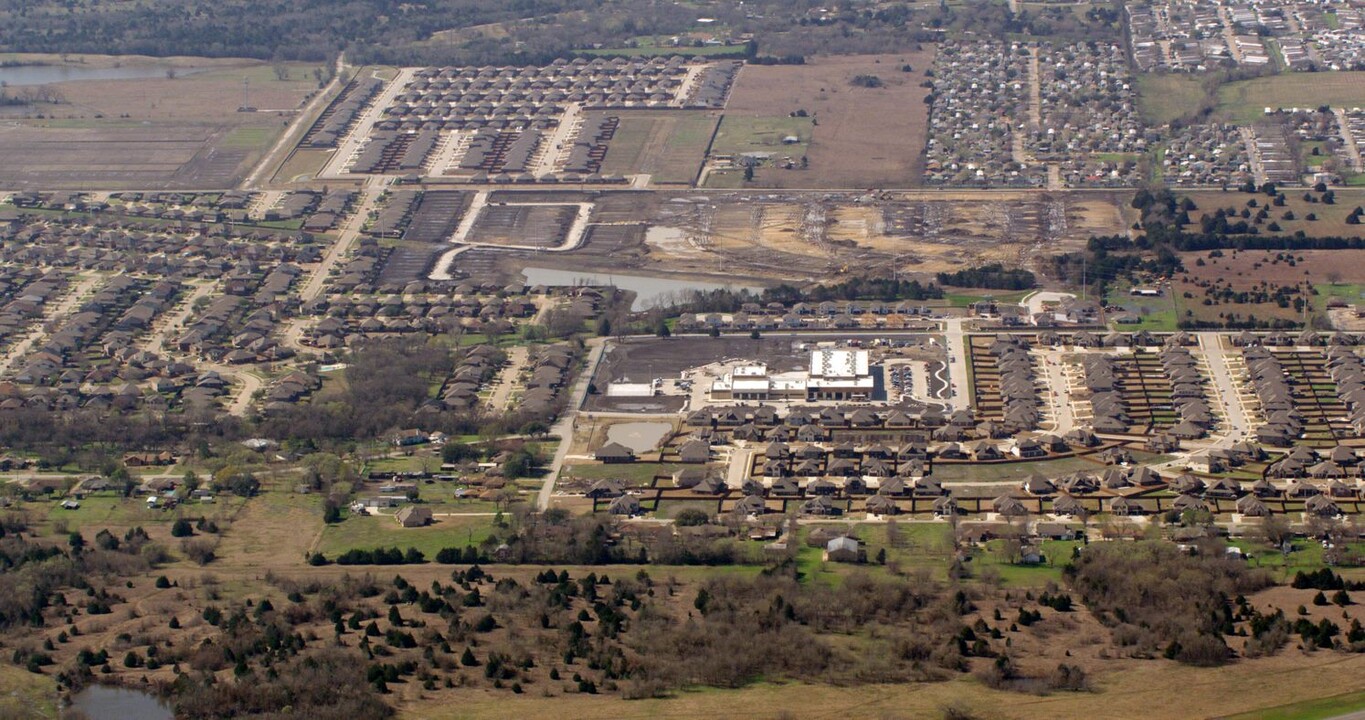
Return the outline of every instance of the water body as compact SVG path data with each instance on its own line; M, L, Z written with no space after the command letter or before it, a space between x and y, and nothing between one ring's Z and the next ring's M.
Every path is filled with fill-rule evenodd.
M174 712L158 698L148 693L129 689L92 685L83 690L72 698L72 707L93 720L174 720Z
M0 67L0 81L11 86L40 85L52 84L70 81L93 80L101 80L105 81L153 78L164 78L171 65L144 65L117 67L92 67L61 65L21 65L23 66ZM204 71L204 68L174 68L177 76L184 76Z
M640 311L683 299L683 293L694 290L705 291L726 288L738 291L746 289L752 292L760 292L763 288L756 286L737 286L731 284L613 273L606 275L569 270L534 267L525 267L522 272L529 286L542 285L555 287L574 286L613 286L619 289L636 292L636 296L631 307L632 311Z
M672 427L670 423L656 422L636 422L611 425L607 431L607 438L609 442L616 442L629 448L638 454L654 450Z

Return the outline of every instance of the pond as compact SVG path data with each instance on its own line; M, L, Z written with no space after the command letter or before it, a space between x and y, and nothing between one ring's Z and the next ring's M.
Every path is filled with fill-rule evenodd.
M608 428L607 433L608 442L615 442L625 446L637 453L649 452L657 447L659 443L672 428L671 423L661 422L635 422L612 425Z
M164 78L171 66L163 65L143 65L112 67L89 67L65 65L19 65L15 66L0 67L0 81L10 86L41 85L71 81L90 80L122 80L152 78ZM204 68L174 68L177 76L185 76L204 71Z
M91 720L174 720L174 714L170 708L154 695L136 690L95 685L91 685L72 698L72 708L78 711Z
M572 286L613 286L621 290L636 292L631 311L641 311L683 300L684 293L694 290L708 291L724 288L760 292L763 288L756 286L743 286L724 283L614 273L606 274L559 269L535 267L527 267L522 270L528 286L542 285L555 287Z

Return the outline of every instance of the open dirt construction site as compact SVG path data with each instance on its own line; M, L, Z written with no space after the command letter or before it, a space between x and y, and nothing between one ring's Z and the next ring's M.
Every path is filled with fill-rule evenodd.
M539 251L507 249L509 232L522 231L518 246L554 247L563 243L568 203L591 202L593 207L582 241L574 251L555 256L555 267L580 271L639 271L705 276L726 276L737 281L814 281L849 272L876 269L913 273L933 273L986 262L1028 265L1038 255L1079 249L1090 236L1119 232L1125 219L1115 197L1106 193L1007 193L983 191L850 193L609 191L600 193L534 193L538 201L550 197L562 205L546 205L533 215L499 203L517 203L526 193L492 192L466 240L480 245L455 257L451 271L472 275L493 271L513 273ZM519 222L553 214L557 222Z

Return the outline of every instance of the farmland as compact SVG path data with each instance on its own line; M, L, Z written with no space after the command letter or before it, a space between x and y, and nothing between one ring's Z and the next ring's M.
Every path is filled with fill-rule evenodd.
M282 66L283 80L267 63L238 63L234 65L218 62L208 69L170 77L106 81L74 81L61 84L65 103L43 111L43 116L7 125L0 133L0 148L9 160L0 176L10 187L37 188L179 188L226 187L232 185L257 161L319 84L313 73L318 65L292 64ZM248 100L262 112L236 112Z
M726 109L727 124L735 118L771 119L804 110L812 119L808 136L801 131L805 124L781 128L800 137L810 164L807 169L765 168L756 174L756 182L763 187L857 188L886 186L905 187L918 184L927 117L924 97L927 91L920 86L933 58L932 47L920 52L877 56L821 56L802 66L748 66L740 75ZM856 87L851 81L858 76L879 77L882 87ZM732 150L750 146L741 140ZM742 131L731 137L743 138L751 134Z

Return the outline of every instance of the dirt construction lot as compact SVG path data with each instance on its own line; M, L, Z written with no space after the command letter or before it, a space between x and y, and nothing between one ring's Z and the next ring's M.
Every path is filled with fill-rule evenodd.
M923 100L928 91L920 86L934 55L932 47L919 52L876 56L816 57L803 66L745 66L738 78L725 112L727 117L782 118L802 109L815 118L807 151L809 166L807 170L762 167L751 186L828 188L907 187L917 185L921 174L921 154L925 143L928 109ZM855 87L851 81L859 75L876 76L884 87ZM908 63L912 72L901 70Z

